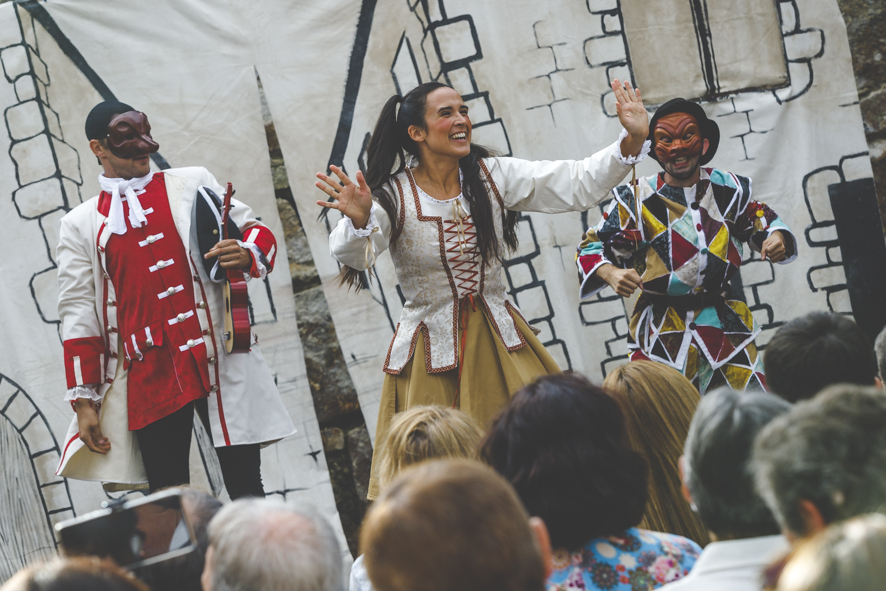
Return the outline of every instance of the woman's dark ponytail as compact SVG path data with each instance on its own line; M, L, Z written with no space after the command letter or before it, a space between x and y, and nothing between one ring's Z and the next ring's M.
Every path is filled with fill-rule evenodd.
M367 162L363 173L367 184L371 189L373 197L386 212L393 225L391 243L395 240L400 230L396 223L397 211L394 196L384 189L390 178L405 169L406 161L397 121L398 106L402 103L403 97L396 94L387 100L381 112L367 147ZM344 265L339 275L339 285L346 285L356 291L366 288L371 280L371 270L360 271Z
M403 97L395 95L387 100L381 112L367 147L367 160L364 175L367 184L373 192L382 187L391 177L403 171L405 167L405 155L402 145L403 141L397 123L397 114L398 106L403 102Z
M428 82L420 85L402 97L395 95L388 99L383 107L367 147L367 159L364 176L374 198L387 214L392 224L391 244L399 237L401 229L397 223L397 205L398 197L390 182L392 178L405 170L408 156L418 157L418 147L407 131L413 125L426 129L425 115L428 94L440 88L452 88L447 85L437 82ZM503 257L495 230L491 194L480 169L479 160L492 157L493 153L485 147L472 144L470 154L460 160L459 165L464 175L463 193L469 203L477 232L478 249L484 263ZM357 291L368 286L370 274L343 265L339 278L339 283ZM503 240L510 251L517 248L517 213L502 211Z

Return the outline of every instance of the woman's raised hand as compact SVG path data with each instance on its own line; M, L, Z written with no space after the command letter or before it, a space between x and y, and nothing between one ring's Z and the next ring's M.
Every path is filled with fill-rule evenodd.
M626 81L622 84L618 79L613 79L611 86L617 101L616 106L618 118L624 128L632 138L643 141L647 138L649 130L648 123L648 114L642 102L640 90L632 88L630 82Z
M316 175L319 180L314 185L331 197L334 201L317 201L318 205L332 209L336 209L351 219L355 227L359 229L365 228L369 221L372 204L372 194L361 171L356 172L356 184L338 167L330 164L330 170L337 176L339 181L322 173Z

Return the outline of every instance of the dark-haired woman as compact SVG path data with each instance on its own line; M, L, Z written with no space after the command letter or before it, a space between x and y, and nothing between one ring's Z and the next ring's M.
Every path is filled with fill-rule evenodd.
M495 420L481 448L481 457L512 484L529 514L541 518L547 527L553 549L553 572L548 579L547 591L574 589L626 591L653 589L682 578L692 568L702 549L694 542L681 536L638 529L647 500L647 466L642 456L628 446L624 417L616 400L578 374L560 374L541 378L517 392Z
M395 96L386 102L368 146L366 171L356 173L356 184L337 167L331 166L335 178L319 172L317 186L333 199L317 204L340 211L344 217L330 235L330 252L344 267L342 281L359 288L363 270L373 266L377 255L389 247L406 302L383 369L386 373L375 440L382 443L392 416L412 406L434 404L459 408L485 426L513 392L540 375L561 371L506 295L501 278L502 259L517 246L516 211L559 212L586 210L602 201L648 151L648 118L638 90L613 81L619 118L624 128L620 140L583 161L532 161L495 157L487 150L471 143L471 125L467 105L453 88L434 82L422 84L403 97ZM368 496L374 499L378 486L374 466Z
M149 587L110 561L91 557L78 557L76 558L59 558L46 562L33 564L20 571L3 585L0 591L150 591Z

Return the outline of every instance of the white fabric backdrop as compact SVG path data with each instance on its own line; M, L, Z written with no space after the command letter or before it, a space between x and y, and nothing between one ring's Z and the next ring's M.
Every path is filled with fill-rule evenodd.
M608 88L609 78L631 75L626 46L647 40L623 37L618 1L444 0L255 0L251 2L188 0L123 1L53 0L21 6L0 5L0 96L8 131L0 140L6 147L0 166L0 208L12 246L4 260L0 320L7 336L0 343L0 412L21 436L24 461L9 468L47 515L45 524L95 508L104 496L98 484L54 482L55 447L72 416L63 401L64 380L57 326L54 256L58 220L65 210L97 193L97 167L82 132L86 112L101 99L101 86L149 115L162 155L171 166L204 165L222 181L229 180L281 239L256 79L260 76L287 165L288 174L370 432L374 436L384 355L401 307L390 257L381 257L373 290L355 296L331 283L339 268L327 253L327 224L315 220L313 176L336 153L350 172L358 169L365 138L387 96L429 79L447 79L471 101L476 140L518 157L535 159L580 158L613 141L619 130ZM756 196L774 207L799 235L814 223L814 239L831 238L828 184L871 177L844 25L835 0L777 1L790 87L774 91L746 92L703 104L721 126L722 143L713 165L752 177ZM608 294L580 305L572 257L585 226L598 220L599 210L586 215L526 216L521 224L521 248L506 275L516 300L561 364L598 378L624 357L625 304ZM261 342L300 434L263 452L266 488L297 500L309 500L335 520L335 508L305 373L285 264L269 277L277 321L259 282L252 285ZM808 247L801 238L799 261L783 268L756 261L742 268L746 296L764 329L763 344L778 324L814 308L850 312L842 265L823 247ZM11 485L0 493L0 520L13 517L12 500L23 494ZM48 543L40 539L17 542L20 556ZM638 172L652 175L656 163L647 160ZM35 25L30 12L50 17Z

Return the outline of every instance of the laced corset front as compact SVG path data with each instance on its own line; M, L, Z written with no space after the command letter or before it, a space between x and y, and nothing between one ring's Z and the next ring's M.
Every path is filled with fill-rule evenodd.
M477 246L477 234L471 215L467 209L468 205L462 195L450 200L442 201L435 199L418 187L418 193L426 204L425 211L436 210L433 215L439 215L443 221L443 233L446 261L450 269L460 299L477 294L479 290L480 263L481 259Z

